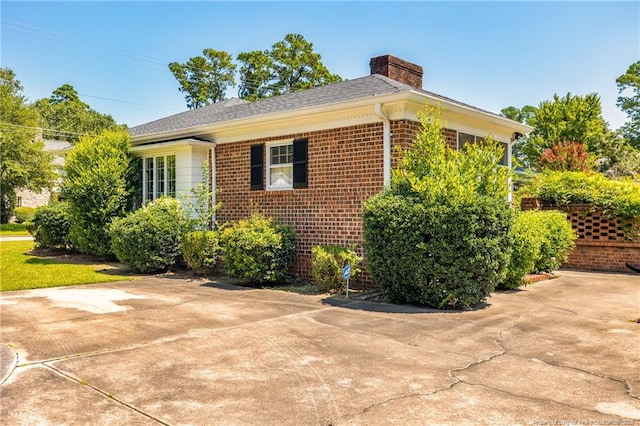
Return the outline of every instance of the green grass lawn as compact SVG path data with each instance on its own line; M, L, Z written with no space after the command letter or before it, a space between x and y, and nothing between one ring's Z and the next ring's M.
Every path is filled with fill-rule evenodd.
M63 286L128 280L135 279L130 275L122 275L123 272L111 266L99 263L81 255L69 256L62 255L58 256L32 254L33 241L7 241L0 243L0 291L6 291Z
M5 224L0 224L0 236L19 236L23 235L27 236L30 235L26 228L26 224L22 223L18 224L19 223L9 223Z

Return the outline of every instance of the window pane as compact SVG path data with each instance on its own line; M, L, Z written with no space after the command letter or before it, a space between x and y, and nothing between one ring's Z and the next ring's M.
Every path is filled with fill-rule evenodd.
M154 199L154 158L145 158L145 187L146 191L145 196L145 201L150 201Z
M285 164L289 164L293 162L293 148L292 143L288 145L274 146L270 147L270 164L273 165Z
M504 143L500 143L500 145L503 149L503 153L502 158L500 162L501 165L507 166L508 164L508 155L507 157L508 149L508 144Z
M176 170L175 155L170 155L166 157L167 163L167 195L175 198L176 192Z
M270 167L270 186L275 187L288 188L292 187L293 181L293 166L285 166L281 167Z
M473 135L460 132L458 134L458 146L460 150L467 144L470 143L474 143L475 137L474 135Z
M156 157L156 185L157 197L161 196L165 194L165 176L164 157Z

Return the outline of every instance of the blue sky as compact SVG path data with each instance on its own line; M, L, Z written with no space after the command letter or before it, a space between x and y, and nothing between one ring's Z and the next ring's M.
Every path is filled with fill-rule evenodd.
M615 130L627 117L615 106L617 94L615 79L640 57L640 2L486 2L480 1L412 2L219 2L211 1L189 2L148 1L136 2L16 2L2 0L1 5L1 66L13 69L31 101L49 96L54 89L65 83L72 84L87 103L100 112L111 114L118 122L133 126L186 110L184 98L167 66L170 61L183 62L209 48L226 51L235 56L242 52L266 49L289 33L299 33L312 43L330 71L348 79L369 75L369 58L390 53L424 67L424 89L495 112L507 106L537 105L555 95L598 93L602 101L604 117ZM231 89L227 96L237 96L237 89Z

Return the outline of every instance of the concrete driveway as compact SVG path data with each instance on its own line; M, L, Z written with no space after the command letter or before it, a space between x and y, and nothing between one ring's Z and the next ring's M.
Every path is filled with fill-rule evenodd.
M640 424L640 284L639 276L561 271L561 278L541 282L514 293L495 293L481 310L462 312L439 312L366 303L330 304L320 296L304 296L271 290L248 290L207 281L171 278L148 278L131 282L3 293L0 299L1 340L12 348L0 352L5 366L11 366L12 354L17 352L17 366L0 387L0 423L8 425L90 424L103 425L168 424L216 425L469 424Z

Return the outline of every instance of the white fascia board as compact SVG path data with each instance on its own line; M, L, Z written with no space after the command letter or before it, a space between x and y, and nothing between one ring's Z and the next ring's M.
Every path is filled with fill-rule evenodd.
M379 120L374 111L375 104L380 103L384 105L397 104L403 104L409 102L416 102L422 105L426 103L433 105L440 104L443 109L459 113L506 127L523 134L529 133L533 128L524 124L443 99L432 96L416 91L405 91L396 93L357 99L352 101L340 102L245 118L172 131L131 137L131 145L136 146L146 143L152 143L156 140L177 139L181 137L196 135L216 135L216 142L224 142L218 139L218 134L231 133L238 129L245 130L249 128L270 127L285 127L285 123L294 122L303 118L313 122L313 118L323 116L324 119L312 126L304 126L306 131L321 129L333 117L338 121L343 120L347 111L355 111L359 108L371 106L370 112L360 115L352 121L357 122L375 122ZM229 138L229 143L237 138ZM395 119L392 113L390 118Z
M361 98L356 100L322 105L303 108L287 111L251 117L172 131L131 137L131 145L135 146L145 143L151 143L155 140L170 139L177 139L181 137L203 134L217 134L222 132L231 131L236 128L242 128L255 127L269 125L276 122L284 122L296 120L305 117L310 117L317 116L322 114L339 116L348 110L352 110L366 106L371 106L371 117L368 121L379 121L373 111L373 106L377 103L384 103L396 100L406 99L408 92L401 92L387 95L367 98Z
M165 150L185 148L186 147L194 147L211 148L215 146L215 142L208 142L200 140L194 139L185 139L181 140L176 140L164 142L141 144L135 145L130 147L130 151L134 153L140 153L148 151L153 151L161 149Z
M516 121L487 112L482 111L475 108L428 95L423 93L411 91L411 100L424 102L425 98L430 105L434 106L439 103L444 109L453 112L457 112L465 115L470 116L502 126L512 129L517 132L524 134L530 133L533 129L533 127Z

